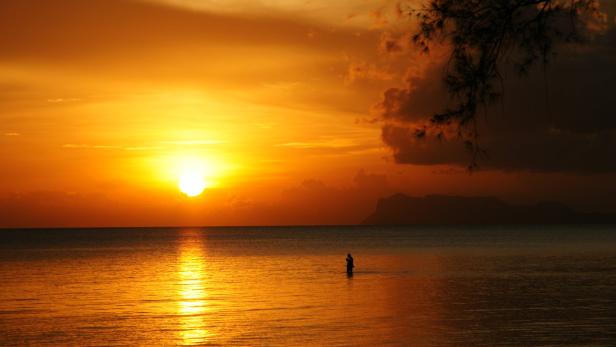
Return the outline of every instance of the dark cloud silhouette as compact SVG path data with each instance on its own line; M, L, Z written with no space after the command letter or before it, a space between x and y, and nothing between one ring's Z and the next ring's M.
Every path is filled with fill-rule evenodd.
M527 78L520 78L513 72L507 73L503 99L486 109L486 116L479 119L480 144L489 154L478 164L485 168L509 170L554 171L587 173L616 171L616 162L613 158L616 151L616 118L614 114L613 98L616 82L616 28L613 26L585 46L564 46L557 49L558 54L545 71L537 67ZM442 79L445 61L432 63L422 75L408 78L405 88L393 88L386 91L383 99L375 108L383 121L382 136L384 143L391 148L398 163L430 165L439 164L468 165L470 159L454 129L445 129L444 140L437 140L429 130L426 139L416 139L416 130L422 128L433 113L441 111L447 106L448 96L443 86Z

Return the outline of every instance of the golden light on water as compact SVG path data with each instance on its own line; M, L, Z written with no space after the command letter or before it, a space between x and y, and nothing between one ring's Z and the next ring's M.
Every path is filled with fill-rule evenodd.
M180 317L180 322L179 337L183 345L188 345L201 344L206 342L207 338L211 335L205 327L207 318L205 315L208 310L206 298L207 294L205 290L205 263L203 247L200 239L196 237L189 237L181 241L181 245L178 271L179 277L178 304L178 314Z

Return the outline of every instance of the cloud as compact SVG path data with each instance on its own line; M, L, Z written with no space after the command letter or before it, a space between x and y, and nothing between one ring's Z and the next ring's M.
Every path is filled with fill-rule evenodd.
M378 50L379 48L380 53L390 55L396 55L401 54L407 52L412 46L412 41L410 33L403 32L385 31L380 35L379 45Z
M215 11L195 11L183 1L151 1L57 0L52 2L32 0L3 0L0 4L0 107L24 108L18 97L33 105L37 102L60 107L82 106L131 95L142 97L144 92L157 92L169 90L203 90L208 97L217 98L223 96L277 107L302 108L310 107L337 111L362 112L368 107L370 98L357 98L357 89L363 87L339 88L348 69L348 58L369 60L379 33L364 27L333 26L321 21L313 21L296 11L257 11L253 13L240 5L258 7L257 2L237 1L237 11L224 11L233 4L215 1ZM303 1L291 6L302 9ZM339 3L331 6L345 8ZM170 2L181 6L168 6Z
M612 27L585 46L565 46L557 47L558 54L544 73L538 68L527 78L519 78L513 72L507 73L503 99L487 109L487 116L479 116L480 145L488 151L488 156L479 162L482 167L503 170L524 170L550 172L558 171L583 173L616 171L616 161L611 159L616 151L616 120L614 116L613 93L616 87L616 28ZM447 106L449 99L442 82L446 61L436 59L422 73L411 75L403 87L387 89L381 101L373 108L383 122L382 139L393 152L397 163L428 165L447 164L459 166L467 165L470 159L455 131L446 132L444 139L440 140L430 136L422 140L416 139L415 130L424 127L433 113L443 110Z
M53 103L59 103L72 102L79 101L82 99L76 98L51 98L46 100L48 101L46 102Z
M348 27L368 27L374 25L377 19L374 13L378 12L382 22L386 9L382 0L365 0L361 1L349 0L338 0L334 2L326 0L313 0L309 1L299 0L263 0L257 1L249 0L146 0L180 7L198 11L228 14L239 14L251 16L270 16L274 14L291 14L295 17L313 22L326 24L337 27L343 26Z
M341 187L327 184L319 180L310 179L282 191L276 200L263 199L259 193L255 196L237 194L221 189L209 189L197 200L188 200L178 194L163 195L159 192L143 190L124 196L124 192L131 191L130 186L114 184L105 185L101 193L86 193L55 191L36 191L20 193L0 193L0 227L52 227L75 226L144 226L177 225L265 225L328 224L356 224L372 211L378 198L393 193L385 177L360 170L351 183Z
M376 66L377 65L365 62L356 62L354 63L350 63L348 69L347 73L345 77L345 83L349 84L354 82L358 80L381 80L386 81L391 80L395 77L393 74L387 71Z
M200 146L215 145L228 143L226 141L218 140L179 140L177 141L162 141L159 143L163 144L167 145L167 144L171 145L186 146Z
M76 143L67 143L62 145L62 148L69 149L81 149L114 150L137 151L150 151L162 149L164 147L158 146L146 146L148 145L140 146L130 146L108 145L96 145Z
M366 173L364 170L359 170L355 176L352 185L345 187L336 187L315 179L309 179L294 187L283 191L281 199L275 208L286 223L312 224L356 224L372 211L378 198L392 193L393 191L384 175Z
M333 138L323 138L318 140L298 142L292 142L282 143L278 146L287 147L302 149L317 149L321 148L330 149L339 149L344 148L357 147L361 145L359 143L351 139Z
M134 62L136 68L142 69L153 63L142 58L147 54L154 58L189 58L193 55L209 57L205 62L210 65L214 63L211 58L218 58L217 51L220 47L233 48L244 51L262 45L272 49L278 46L288 48L323 51L354 45L362 45L360 40L350 40L357 30L345 29L333 30L327 25L289 16L284 12L261 13L257 16L250 16L234 11L228 13L205 11L192 11L187 8L163 5L145 1L59 0L52 2L29 0L5 0L0 3L0 44L3 48L2 60L73 64L85 61L99 65L113 65L119 63L112 60L121 56L123 64L129 59ZM306 36L308 32L328 34L319 40L312 40ZM157 59L153 59L159 71L169 68ZM184 54L185 47L192 47L190 54Z

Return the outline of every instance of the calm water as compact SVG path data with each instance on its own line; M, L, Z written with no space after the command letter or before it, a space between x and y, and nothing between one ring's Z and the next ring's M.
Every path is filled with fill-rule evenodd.
M0 345L203 345L452 346L552 346L557 345L616 346L616 226L583 227L420 227L398 228L337 227L309 228L202 228L154 229L0 230ZM356 274L351 278L345 274L345 256L350 251L356 260Z

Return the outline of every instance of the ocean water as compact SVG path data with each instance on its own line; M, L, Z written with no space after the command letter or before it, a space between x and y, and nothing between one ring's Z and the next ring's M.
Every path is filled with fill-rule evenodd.
M535 226L493 227L419 227L183 228L0 230L0 345L121 346L190 345L297 346L616 346L616 226ZM345 256L352 252L357 270L351 278L345 272Z

